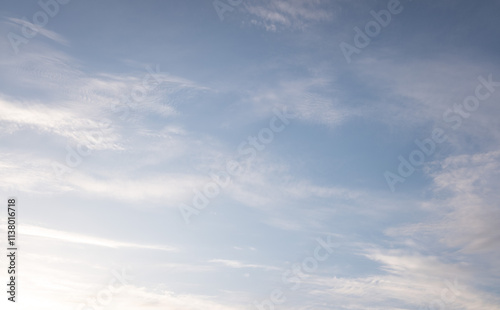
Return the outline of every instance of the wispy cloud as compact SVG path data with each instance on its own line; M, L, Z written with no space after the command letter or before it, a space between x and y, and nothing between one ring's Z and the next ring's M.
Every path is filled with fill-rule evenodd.
M246 9L252 16L250 23L263 27L268 31L277 31L290 28L295 29L304 29L313 23L331 20L334 15L331 10L324 10L325 6L329 2L318 0L313 1L301 0L286 1L278 0L266 2L251 2L245 4Z
M426 240L436 240L446 247L452 248L463 254L474 254L480 256L484 253L495 253L493 257L500 255L500 236L495 228L500 224L500 212L498 208L499 195L496 189L499 183L500 151L485 152L472 155L459 155L450 157L440 163L436 163L431 167L429 172L434 181L433 193L439 197L425 203L422 207L429 212L433 212L434 216L430 222L405 226L388 230L389 235L415 235Z
M279 268L272 266L263 265L257 264L250 264L235 260L217 259L213 259L208 261L210 263L222 264L223 265L232 268L242 269L243 268L252 268L268 270L279 270Z
M328 277L317 275L310 275L305 281L309 295L317 296L316 301L333 302L342 305L340 309L372 309L376 308L399 309L418 307L429 307L437 305L467 309L500 309L497 298L493 295L479 291L466 284L470 280L472 275L459 264L442 263L437 257L420 255L399 250L385 250L374 248L369 250L364 250L368 258L381 264L380 268L384 272L379 275L371 275L359 277Z
M60 44L67 46L69 45L69 41L65 38L59 34L53 31L47 29L43 27L39 27L28 21L24 19L15 18L11 17L7 17L4 22L12 26L17 26L18 30L21 30L22 27L26 27L29 29L38 29L37 34L49 39Z
M11 134L14 132L25 129L30 129L40 134L50 134L60 136L70 140L73 145L79 144L84 145L91 149L102 150L108 149L117 150L121 149L118 143L118 137L113 128L105 128L100 124L99 119L95 120L84 116L66 107L60 107L47 105L39 103L29 103L0 98L0 123L4 134ZM99 133L99 139L93 137ZM105 134L99 132L106 131Z
M123 248L148 249L154 250L171 251L177 252L179 250L174 247L159 245L152 245L131 243L96 237L75 233L57 230L26 224L24 224L20 229L20 233L22 234L36 237L53 239L65 242L83 244L103 247L116 248L114 249Z
M326 79L320 78L307 79L298 80L283 82L279 85L271 89L263 89L256 92L250 99L253 104L258 107L258 111L265 109L270 111L269 106L281 109L285 109L294 115L295 120L311 123L320 124L333 128L339 126L351 117L358 114L357 110L342 104L341 98L339 94L335 93L331 96L316 92L315 89L324 88L330 82Z

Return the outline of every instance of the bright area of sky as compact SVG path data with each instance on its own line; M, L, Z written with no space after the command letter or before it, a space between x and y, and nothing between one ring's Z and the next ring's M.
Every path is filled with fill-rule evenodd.
M6 206L8 197L17 196L19 208L19 251L18 300L14 308L4 292L0 303L15 309L85 310L173 309L177 310L284 309L384 310L409 309L500 309L500 218L499 197L500 30L498 1L325 0L107 1L3 1L0 13L0 160L2 212L0 226L2 254L6 248ZM7 279L7 262L3 253L0 272L4 290Z

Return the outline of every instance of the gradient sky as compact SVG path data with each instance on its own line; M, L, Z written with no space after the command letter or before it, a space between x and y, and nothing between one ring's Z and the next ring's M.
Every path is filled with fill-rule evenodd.
M14 307L3 293L1 308L53 310L128 309L229 310L235 309L340 310L500 309L500 192L500 82L500 1L323 0L117 1L23 1L5 0L0 7L0 192L6 209L6 197L17 196L19 208L19 301ZM2 211L0 230L3 252L6 247L6 212ZM0 268L2 283L8 281L4 254Z

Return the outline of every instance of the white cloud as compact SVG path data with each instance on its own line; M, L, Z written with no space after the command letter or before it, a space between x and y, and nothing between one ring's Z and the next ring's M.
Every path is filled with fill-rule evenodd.
M39 27L28 21L24 19L22 19L10 17L6 18L6 23L10 24L12 26L17 26L18 28L25 27L28 29L37 29L36 35L40 35L60 44L67 46L69 45L69 42L64 37L57 33L47 29L43 27Z
M468 309L466 310L481 309L500 309L495 296L476 290L463 280L470 280L471 275L467 273L459 263L455 264L442 263L437 257L427 256L406 252L402 250L382 250L376 247L370 250L360 250L366 253L367 257L381 264L380 269L385 272L380 275L373 275L357 277L329 277L322 275L309 275L305 281L307 287L308 295L316 296L316 302L337 303L341 309L398 309L438 307Z
M331 10L325 10L325 5L329 2L318 0L311 1L303 0L293 0L289 1L277 0L266 2L251 2L245 3L245 8L252 16L250 23L263 27L268 31L276 31L289 28L298 29L303 29L314 23L332 20L334 16Z
M107 307L111 310L120 309L151 309L166 308L174 310L200 310L204 309L215 310L234 310L239 307L224 304L220 299L212 296L189 294L180 294L164 289L151 290L143 287L128 285L120 293L120 295L115 298L112 304Z
M166 173L146 176L138 178L131 178L130 175L123 176L109 176L105 178L92 176L87 174L79 173L73 173L66 178L76 191L86 195L106 197L122 201L143 202L149 202L177 208L181 202L187 203L191 197L194 188L199 188L209 180L195 175L183 174L168 174Z
M451 248L455 248L464 253L471 254L478 254L486 252L497 253L492 257L498 257L500 253L500 236L496 228L500 223L500 211L498 203L500 197L496 190L500 182L500 151L492 151L485 153L480 153L472 155L459 155L450 157L439 163L432 165L429 172L434 181L433 191L435 198L423 204L422 207L433 214L430 222L410 225L391 229L387 231L391 236L402 235L419 235L423 238L431 235L444 245Z
M65 242L84 244L112 248L124 248L147 249L167 251L177 251L177 249L169 246L157 245L137 244L113 240L70 232L51 229L27 224L23 224L19 229L19 234L26 235L42 238L46 238L58 240Z
M82 114L65 107L59 107L37 103L28 103L0 98L0 125L5 133L13 134L11 133L24 129L31 129L40 135L44 133L60 136L69 140L75 145L79 144L84 145L91 149L100 150L110 149L115 150L121 149L118 142L118 137L112 128L104 128L99 120L94 120L80 115Z
M316 78L303 80L283 82L279 86L272 89L261 91L251 97L251 102L261 109L268 111L273 107L283 110L286 109L287 113L291 113L295 117L290 121L301 121L305 122L325 125L331 128L337 127L347 120L348 118L357 114L356 110L341 104L338 94L326 95L317 93L313 90L319 87L323 87L327 84L327 80ZM269 111L267 114L263 113L266 117L270 115Z
M213 259L208 261L210 263L214 263L221 264L228 267L233 268L241 269L242 268L252 268L268 270L279 270L279 268L271 266L256 264L249 264L239 261L235 260L217 259Z

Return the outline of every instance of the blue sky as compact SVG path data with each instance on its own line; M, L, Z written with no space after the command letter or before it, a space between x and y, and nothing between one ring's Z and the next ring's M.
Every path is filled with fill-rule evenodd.
M1 301L13 309L215 309L301 309L399 309L500 309L500 234L499 186L500 182L500 116L499 1L347 1L343 0L201 1L29 1L4 1L0 9L0 148L1 198L16 196L19 202L19 297L16 305ZM7 282L6 260L2 260L2 278ZM1 217L1 232L6 236L6 217Z

